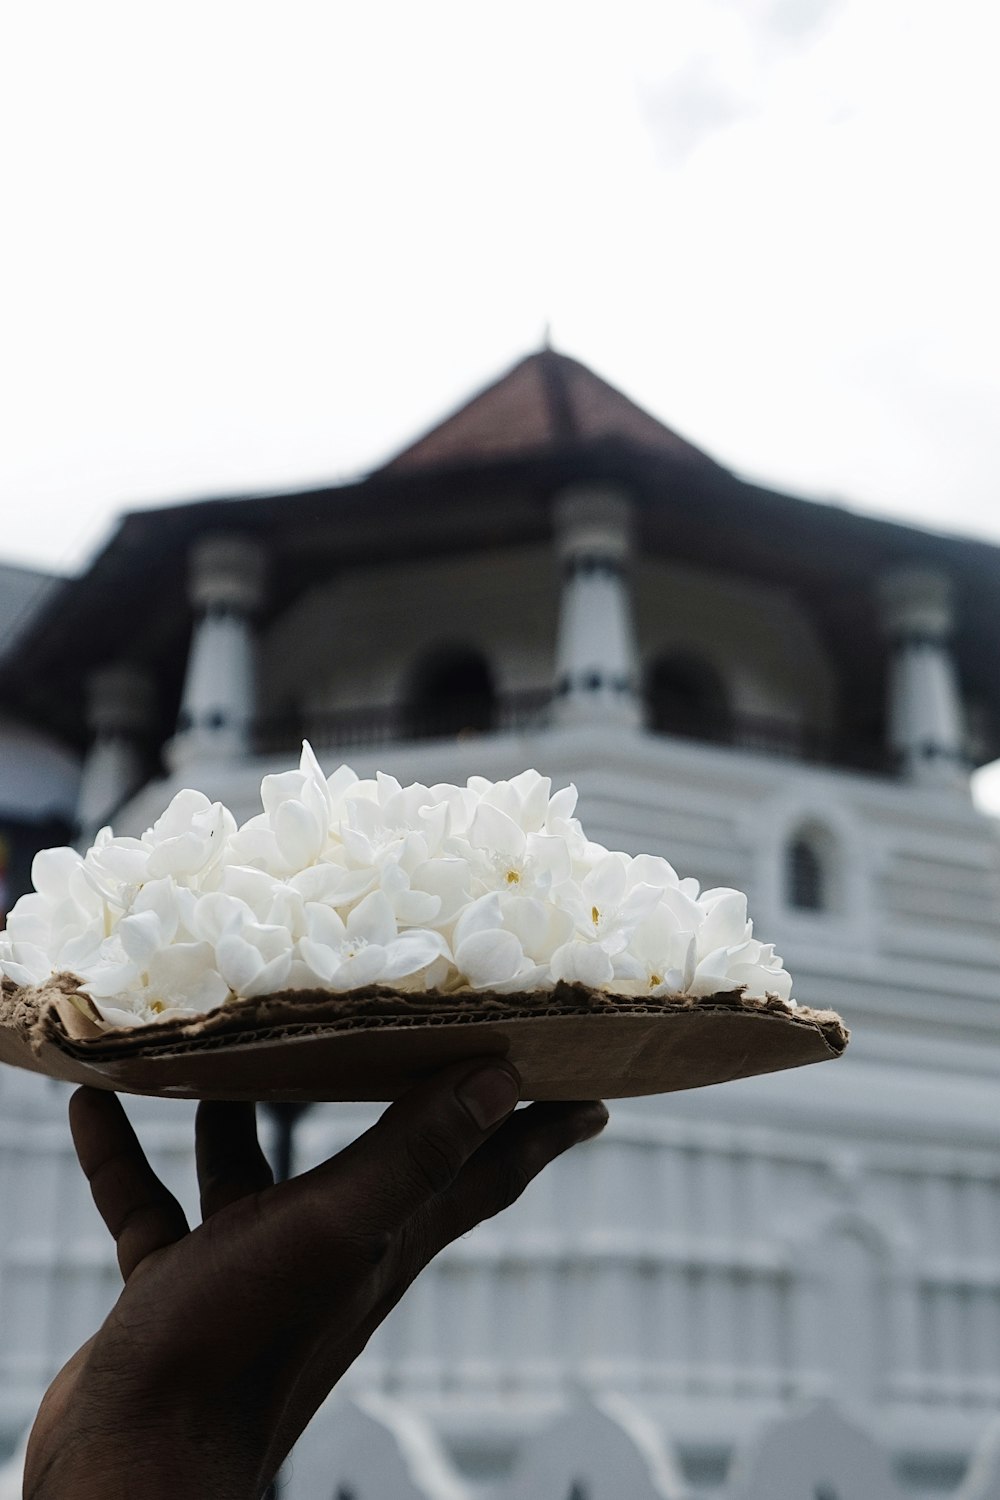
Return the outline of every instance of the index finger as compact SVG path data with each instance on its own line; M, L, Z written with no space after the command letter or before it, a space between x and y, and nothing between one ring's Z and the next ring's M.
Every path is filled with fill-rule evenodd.
M513 1067L497 1057L455 1064L414 1088L389 1107L380 1120L346 1150L286 1186L300 1208L322 1231L383 1243L393 1236L420 1207L448 1189L468 1160L513 1111L518 1101L520 1081Z
M126 1281L139 1264L155 1251L180 1239L189 1230L181 1205L155 1175L116 1094L84 1086L72 1095L69 1107L70 1126L78 1158L89 1182L96 1207L115 1241L122 1276Z

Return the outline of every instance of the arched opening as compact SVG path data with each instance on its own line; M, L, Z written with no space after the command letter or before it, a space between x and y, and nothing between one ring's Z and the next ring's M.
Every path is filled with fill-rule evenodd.
M492 671L486 658L475 649L457 646L438 647L422 659L412 673L405 709L407 726L414 738L447 737L485 732L494 727L496 715L496 695Z
M829 910L834 904L833 879L833 840L828 830L820 825L808 825L797 830L786 843L784 865L785 904L791 909L806 912L821 912Z
M822 864L815 849L807 839L799 837L790 845L787 854L787 873L788 905L795 909L818 911L823 910L825 905L824 874Z
M653 732L673 734L716 742L730 742L732 738L732 717L723 680L713 666L702 658L689 654L673 653L658 657L650 665L646 673L645 690L647 725Z

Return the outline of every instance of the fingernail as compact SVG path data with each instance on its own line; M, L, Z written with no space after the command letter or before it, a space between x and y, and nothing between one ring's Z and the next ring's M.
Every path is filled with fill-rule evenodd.
M512 1073L500 1067L487 1067L475 1072L463 1080L456 1090L456 1095L481 1130L489 1129L511 1112L517 1104L519 1096L519 1083Z
M608 1110L602 1102L596 1101L580 1109L576 1118L577 1137L580 1144L599 1134L607 1125L609 1118Z

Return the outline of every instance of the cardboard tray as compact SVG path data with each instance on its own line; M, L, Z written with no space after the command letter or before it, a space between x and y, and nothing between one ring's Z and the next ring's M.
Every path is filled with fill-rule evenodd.
M122 1092L166 1097L271 1100L391 1100L437 1068L465 1058L499 1055L512 1061L521 1075L523 1099L564 1100L629 1097L699 1087L836 1058L845 1050L849 1035L835 1013L791 1009L778 999L750 1000L733 991L709 997L628 998L559 983L552 992L508 995L401 994L375 986L338 996L322 992L290 992L255 1000L238 1000L198 1020L103 1031L79 1009L78 980L61 974L40 989L21 989L4 980L0 1001L0 1060L59 1079Z

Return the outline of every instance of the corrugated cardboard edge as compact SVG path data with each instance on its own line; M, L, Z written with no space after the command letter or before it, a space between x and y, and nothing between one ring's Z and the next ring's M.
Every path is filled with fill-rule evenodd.
M0 998L0 1059L56 1078L137 1092L160 1092L155 1078L163 1077L163 1093L184 1093L184 1058L189 1058L193 1077L213 1077L212 1096L221 1097L227 1059L239 1059L245 1096L247 1060L257 1054L262 1065L280 1055L305 1060L299 1045L289 1054L275 1052L282 1044L321 1041L327 1059L334 1037L349 1037L363 1067L377 1058L375 1035L393 1033L393 1050L400 1052L400 1033L410 1033L412 1049L425 1066L435 1050L430 1035L418 1039L413 1033L437 1032L453 1052L456 1033L472 1042L478 1026L494 1051L499 1041L531 1035L535 1056L549 1054L548 1088L558 1085L558 1038L572 1034L579 1044L579 1026L552 1027L548 1022L588 1022L587 1044L600 1049L603 1035L621 1037L624 1018L644 1019L643 1036L683 1017L703 1031L709 1016L720 1018L713 1030L722 1053L733 1046L734 1022L740 1021L741 1064L720 1069L720 1080L838 1057L850 1037L836 1013L789 1007L775 997L756 999L735 991L709 996L624 997L561 983L551 992L404 994L373 985L341 996L325 992L287 992L253 1000L237 1000L199 1019L104 1031L87 1015L88 1003L75 976L63 973L38 989L21 989L4 980ZM773 1024L752 1032L760 1057L747 1056L745 1020L753 1017ZM294 1068L277 1097L295 1097ZM258 1097L268 1097L267 1068L260 1067ZM366 1091L359 1078L356 1093L329 1097L387 1097ZM308 1097L321 1097L314 1070ZM775 1022L784 1036L776 1049ZM665 1086L685 1087L675 1076Z

